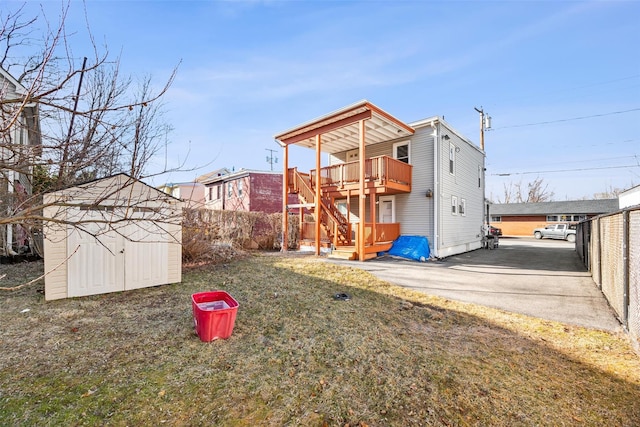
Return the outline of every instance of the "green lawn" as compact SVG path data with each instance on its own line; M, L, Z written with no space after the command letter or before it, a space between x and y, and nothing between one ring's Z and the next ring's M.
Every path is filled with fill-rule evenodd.
M186 271L182 283L122 293L47 302L41 293L42 283L0 295L0 425L122 425L343 426L469 425L474 426L582 425L633 426L640 420L640 359L624 337L424 295L385 283L358 269L337 266L316 258L274 254L250 256L244 260ZM240 304L231 338L203 344L194 333L190 294L213 289L227 290ZM353 299L337 302L331 296L346 291Z

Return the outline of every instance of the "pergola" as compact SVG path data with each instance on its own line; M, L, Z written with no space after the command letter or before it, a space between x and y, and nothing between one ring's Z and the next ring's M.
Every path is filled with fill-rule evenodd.
M359 212L365 212L366 203L365 184L365 170L366 146L409 136L415 133L414 129L366 100L356 103L290 129L275 136L275 138L283 148L283 251L286 251L288 243L288 226L287 207L289 179L288 146L293 145L315 149L316 171L321 171L321 152L333 154L350 150L359 149ZM356 242L357 252L361 261L365 260L365 241L364 237L365 227L364 214L358 224L358 232ZM319 217L315 223L315 245L316 255L320 255L320 222ZM315 211L317 216L320 211L321 186L315 185Z

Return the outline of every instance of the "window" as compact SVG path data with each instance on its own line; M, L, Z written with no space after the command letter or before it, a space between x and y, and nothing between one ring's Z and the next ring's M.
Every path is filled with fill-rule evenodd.
M482 182L482 169L483 169L481 165L479 165L478 168L478 188L481 188Z
M491 222L501 222L501 216L491 216Z
M401 142L393 144L393 154L394 158L405 163L410 163L410 145L408 141Z
M243 181L241 178L237 183L237 187L238 197L241 197L243 193Z
M546 221L549 222L557 222L558 220L558 216L556 215L547 215Z
M459 212L462 216L466 216L466 199L461 199L459 207Z
M452 215L457 215L458 204L458 200L457 196L452 196L451 199L451 209Z
M217 200L221 199L222 193L222 185L220 184L221 185L216 185L216 200Z
M229 198L231 197L233 193L232 188L232 182L228 182L227 185L227 195Z
M213 200L213 187L208 187L208 199L209 201Z
M454 175L455 173L455 157L456 149L455 145L451 144L450 143L449 158L449 170L450 174Z

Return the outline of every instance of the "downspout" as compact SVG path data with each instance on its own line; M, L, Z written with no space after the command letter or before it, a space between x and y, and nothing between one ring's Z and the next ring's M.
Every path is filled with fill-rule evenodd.
M440 198L439 179L440 175L439 166L439 147L440 141L438 128L433 120L430 125L433 129L434 153L434 184L433 207L433 254L436 259L439 255L439 204Z

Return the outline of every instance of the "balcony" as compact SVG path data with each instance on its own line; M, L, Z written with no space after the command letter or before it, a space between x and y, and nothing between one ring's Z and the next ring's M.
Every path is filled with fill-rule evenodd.
M365 194L390 194L407 193L411 191L412 166L388 156L380 156L365 159ZM345 197L349 194L356 195L359 189L360 167L359 161L355 161L326 167L320 168L320 180L322 192L333 197ZM317 181L316 169L310 171L311 186L314 187Z

